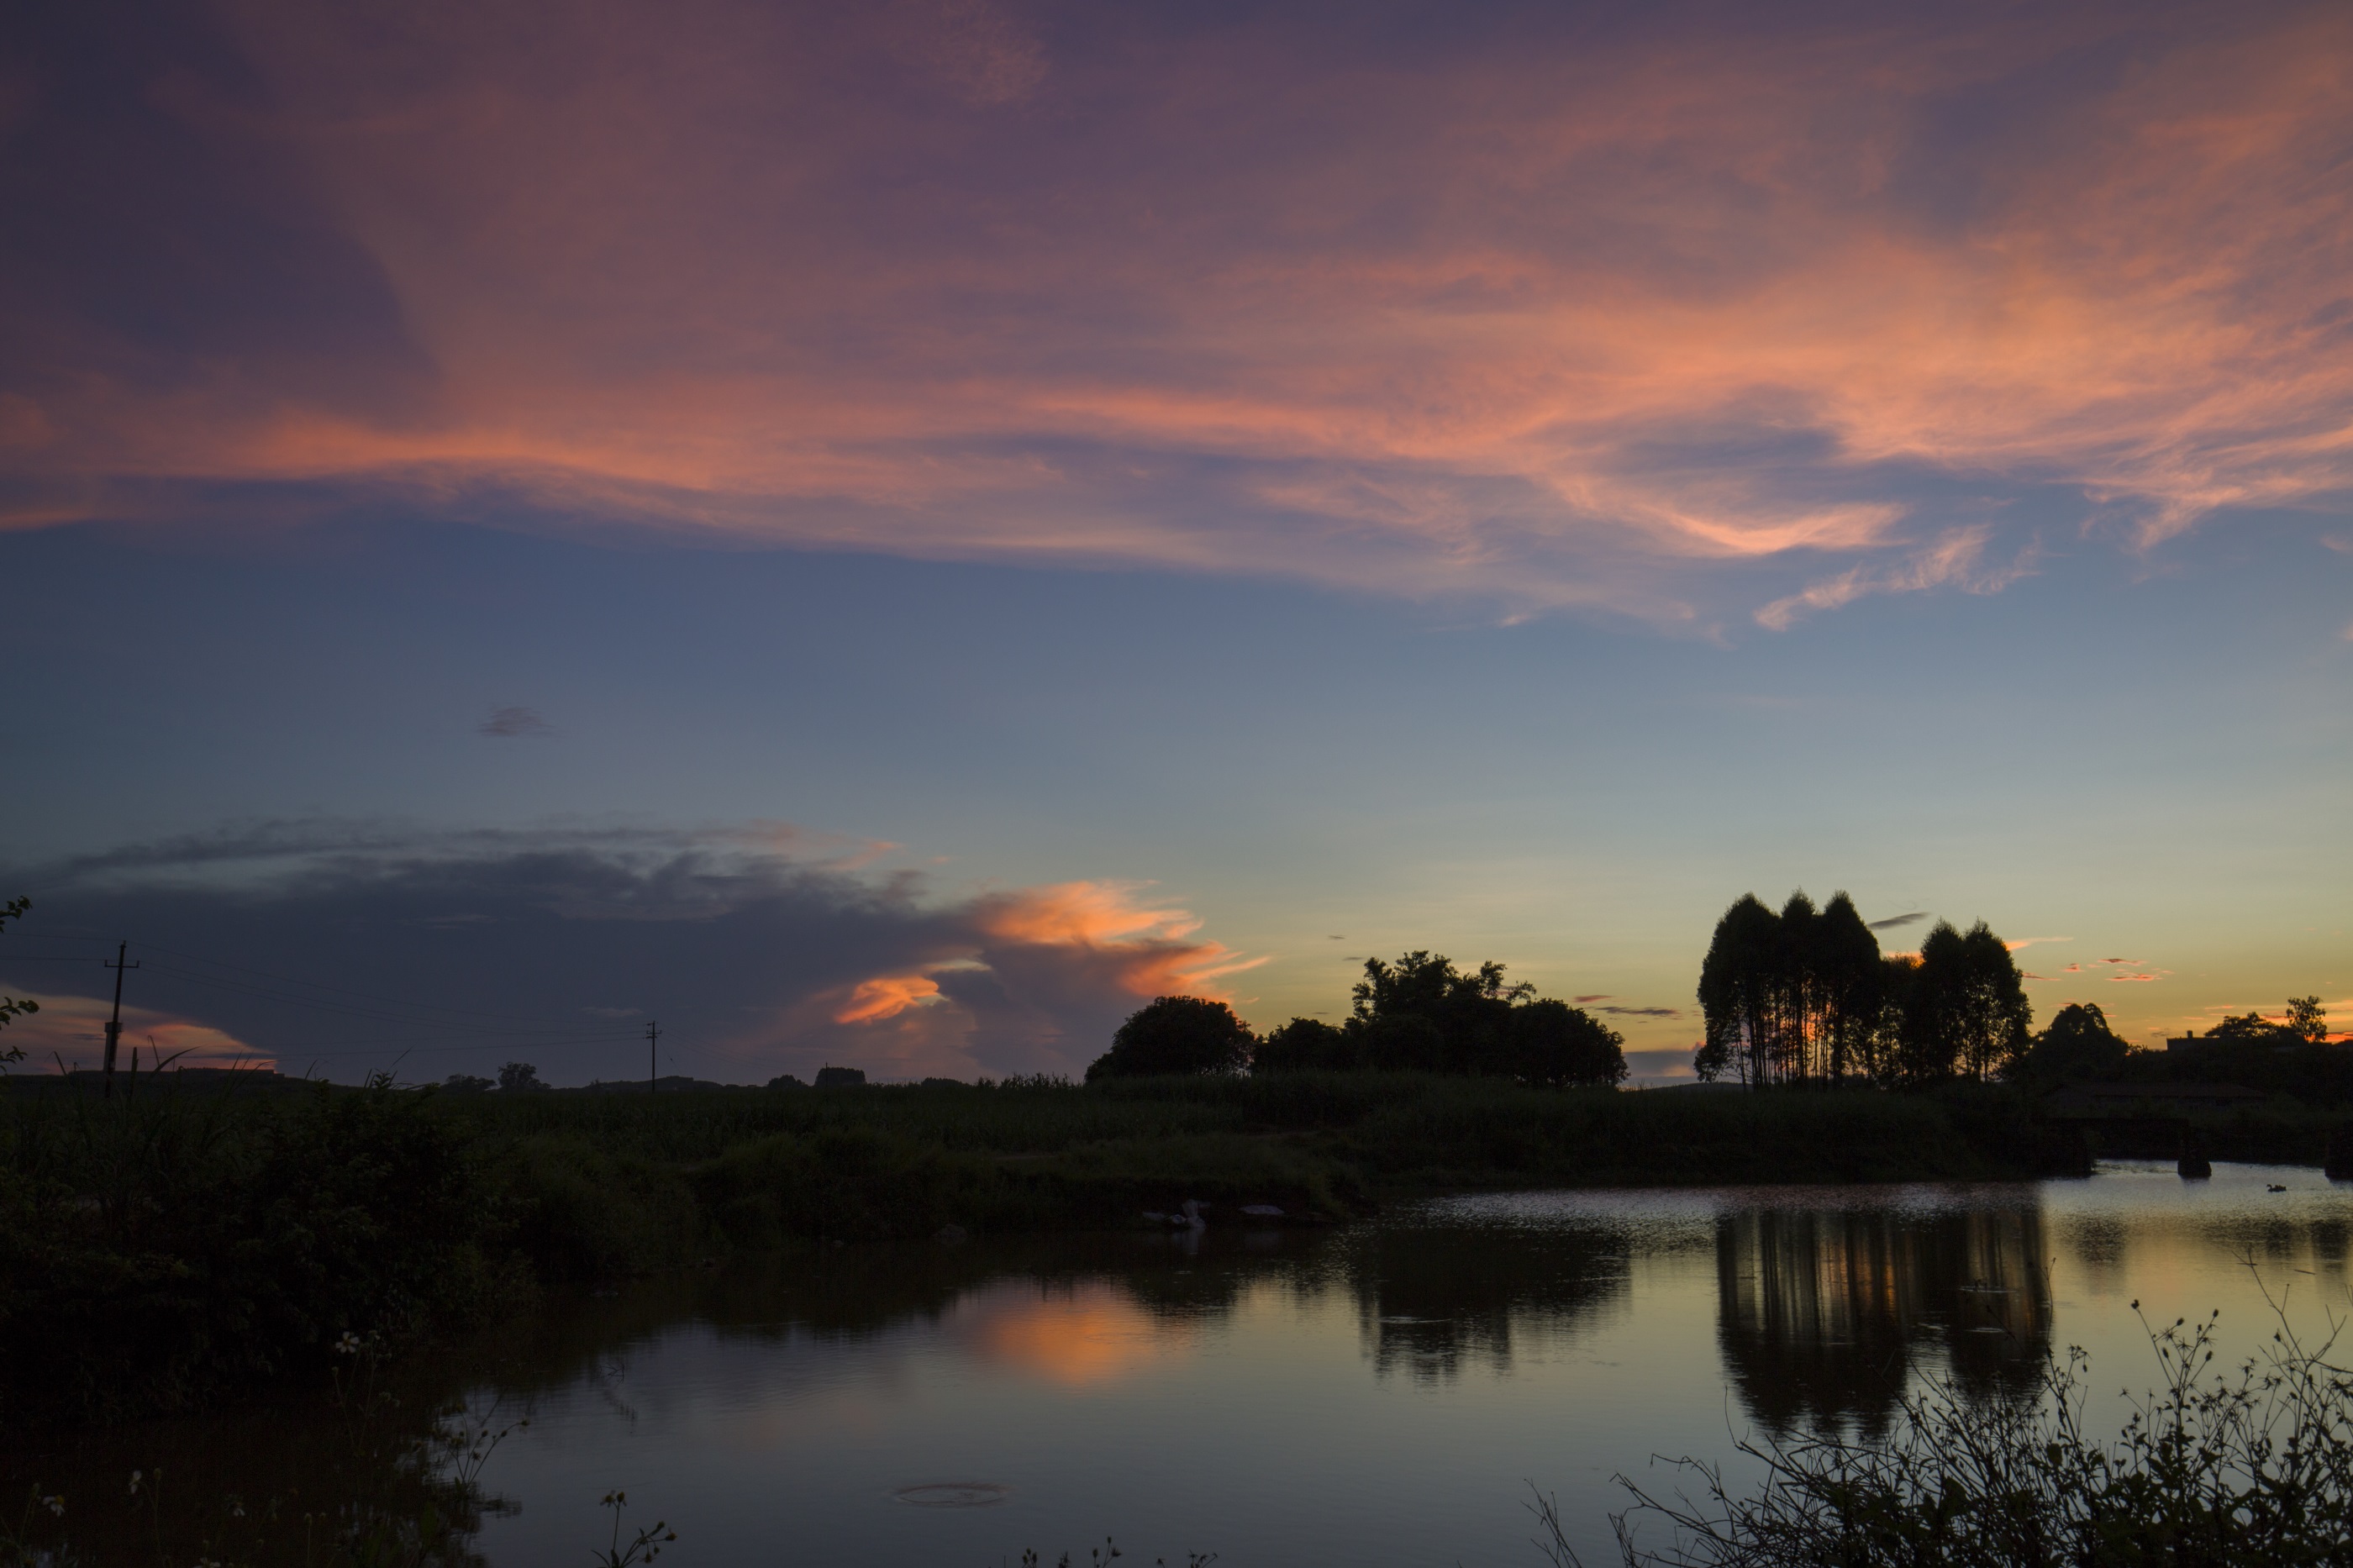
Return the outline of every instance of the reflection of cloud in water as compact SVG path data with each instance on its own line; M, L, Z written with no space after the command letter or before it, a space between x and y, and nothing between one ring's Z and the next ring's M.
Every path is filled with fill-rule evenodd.
M1831 1208L1762 1205L1725 1211L1717 1219L1719 1334L1727 1373L1752 1417L1771 1431L1797 1426L1883 1427L1925 1341L1942 1339L1946 1359L1965 1391L1986 1396L2027 1386L2047 1349L2049 1305L2040 1210L2026 1202L1977 1208L1919 1209L1864 1205Z
M1045 1291L1025 1282L984 1289L961 1299L949 1316L947 1329L981 1359L1021 1370L1066 1387L1110 1383L1190 1355L1198 1341L1191 1323L1148 1312L1128 1291L1108 1281L1088 1280Z

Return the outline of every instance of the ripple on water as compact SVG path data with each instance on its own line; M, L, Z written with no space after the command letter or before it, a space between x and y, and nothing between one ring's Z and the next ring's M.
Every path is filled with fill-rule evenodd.
M1001 1484L983 1482L922 1483L898 1489L891 1494L895 1500L910 1506L936 1509L979 1508L997 1505L1008 1500L1011 1489Z

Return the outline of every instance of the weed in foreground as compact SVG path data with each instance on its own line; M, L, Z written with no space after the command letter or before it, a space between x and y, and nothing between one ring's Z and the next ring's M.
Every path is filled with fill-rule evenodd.
M2332 1318L2319 1344L2307 1347L2267 1290L2279 1326L2265 1351L2231 1373L2211 1372L2216 1319L2146 1328L2158 1362L2158 1387L2132 1401L2132 1413L2116 1438L2101 1442L2084 1428L2090 1363L2080 1348L2048 1362L2036 1396L1973 1405L1949 1379L1905 1399L1894 1426L1882 1437L1795 1436L1739 1445L1767 1468L1754 1493L1733 1496L1719 1468L1687 1457L1673 1463L1700 1482L1701 1498L1657 1498L1620 1475L1635 1505L1611 1519L1628 1568L1914 1568L1918 1565L2196 1564L2221 1568L2293 1563L2353 1564L2353 1373L2329 1361L2343 1323ZM1550 1497L1532 1504L1546 1537L1536 1543L1558 1568L1577 1563ZM1650 1551L1635 1540L1642 1523L1663 1523L1671 1544Z
M601 1504L613 1511L612 1535L608 1549L594 1557L600 1568L628 1568L651 1563L660 1554L661 1545L677 1541L676 1531L669 1530L663 1520L637 1531L626 1543L622 1539L627 1493L617 1489L605 1494Z

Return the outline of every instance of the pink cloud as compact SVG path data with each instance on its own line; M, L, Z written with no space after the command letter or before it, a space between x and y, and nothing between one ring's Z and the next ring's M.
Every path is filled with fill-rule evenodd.
M1293 577L1385 594L1485 595L1516 613L1586 605L1689 623L1730 565L1778 570L1756 622L1776 631L1874 594L1998 591L2033 567L2032 542L1997 523L1925 517L1908 474L1986 489L2059 486L2139 549L2229 507L2317 508L2353 477L2353 365L2326 327L2353 266L2335 163L2352 116L2340 75L2353 25L2345 11L1924 13L1861 29L1790 15L1772 29L1662 27L1526 47L1513 37L1381 58L1280 11L1172 29L1134 10L1047 27L1018 5L949 0L829 16L730 0L586 16L537 0L373 10L249 5L223 13L252 95L189 68L148 84L179 145L261 193L278 170L288 226L332 235L398 334L380 353L322 354L279 320L206 353L146 340L25 293L18 372L0 400L0 468L14 483L5 527L142 514L203 526L225 485L241 520L358 486L441 516L498 512L910 556L1123 564ZM1959 96L2067 74L2070 60L2123 50L2134 68L2034 98L2035 118L1957 148L1936 129ZM1966 216L1935 210L1945 186L1969 190Z

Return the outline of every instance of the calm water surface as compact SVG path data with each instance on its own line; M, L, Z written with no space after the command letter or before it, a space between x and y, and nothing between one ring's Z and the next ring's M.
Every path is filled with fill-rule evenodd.
M614 1486L681 1531L664 1563L986 1564L1084 1548L1115 1534L1131 1562L1214 1550L1224 1565L1531 1563L1528 1483L1556 1492L1589 1563L1614 1561L1606 1511L1621 1504L1613 1474L1667 1483L1653 1453L1727 1458L1739 1433L1883 1421L1908 1379L1945 1372L1986 1393L2029 1375L2049 1344L2089 1349L2104 1395L2147 1384L2154 1367L2132 1301L2158 1321L2221 1308L2226 1342L2250 1350L2272 1331L2261 1285L2285 1291L2299 1321L2347 1307L2353 1196L2309 1170L2224 1165L2210 1183L2182 1183L2168 1166L2116 1165L2088 1180L2032 1184L1513 1194L1430 1201L1338 1231L1212 1228L1198 1237L1110 1237L835 1249L818 1268L673 1282L562 1309L437 1368L424 1402L466 1393L474 1409L531 1418L492 1458L481 1479L512 1510L487 1520L475 1546L497 1568L582 1561L603 1531L596 1499ZM190 1484L265 1496L331 1435L307 1414L148 1429L74 1462L122 1465L140 1443L197 1471Z

